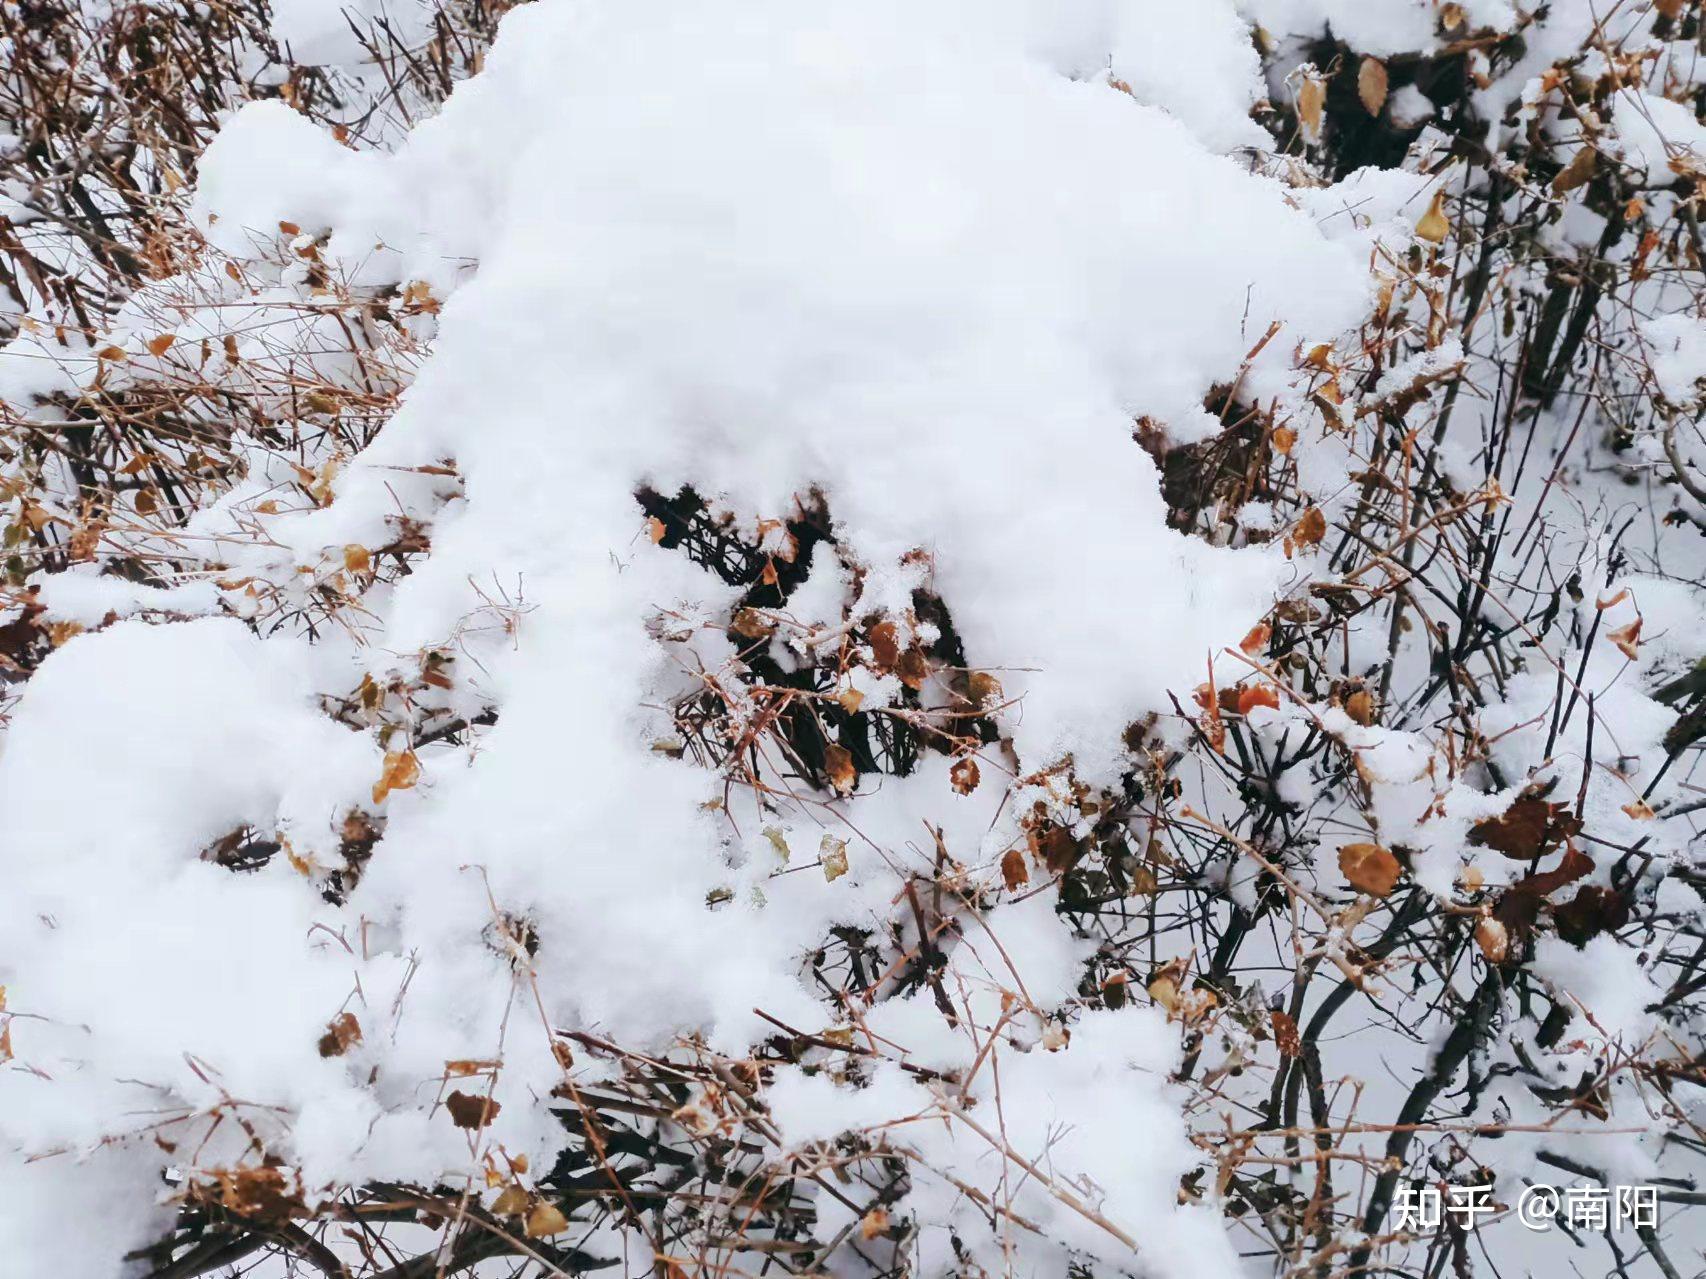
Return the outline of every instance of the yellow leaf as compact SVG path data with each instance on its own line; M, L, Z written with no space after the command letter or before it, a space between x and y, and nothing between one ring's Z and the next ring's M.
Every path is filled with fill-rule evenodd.
M530 1196L518 1185L510 1185L492 1203L491 1210L494 1215L503 1216L520 1216L528 1211Z
M1444 212L1444 202L1445 194L1443 188L1436 191L1426 212L1416 225L1415 233L1418 238L1435 244L1443 243L1450 231L1450 223Z
M1585 185L1593 176L1597 167L1597 154L1591 146L1583 145L1571 160L1554 178L1551 185L1555 194L1563 194Z
M412 788L419 778L420 768L418 759L412 751L398 751L385 754L381 777L372 788L373 803L381 803L391 791Z
M1371 117L1379 115L1387 99L1389 86L1388 72L1384 63L1373 57L1365 57L1359 67L1357 85L1359 98Z
M820 844L820 860L827 882L832 882L848 873L847 842L825 833Z
M526 1235L531 1238L547 1237L561 1233L568 1229L569 1223L564 1214L552 1203L541 1201L527 1214L524 1227Z
M1311 68L1303 74L1297 97L1299 118L1307 140L1313 143L1320 140L1326 96L1326 83Z
M367 572L371 566L371 557L367 548L358 544L349 544L344 547L342 553L344 566L347 571L354 572Z

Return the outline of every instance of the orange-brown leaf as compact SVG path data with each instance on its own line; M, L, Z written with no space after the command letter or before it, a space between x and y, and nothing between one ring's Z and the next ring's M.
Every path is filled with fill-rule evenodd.
M1383 898L1392 891L1401 875L1402 869L1396 857L1386 848L1374 843L1351 843L1340 848L1339 855L1339 866L1347 881L1359 891Z

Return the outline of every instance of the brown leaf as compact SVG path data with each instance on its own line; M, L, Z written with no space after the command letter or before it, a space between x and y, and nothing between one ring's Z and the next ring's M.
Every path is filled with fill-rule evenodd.
M491 1206L492 1214L500 1216L519 1216L528 1211L531 1197L519 1185L510 1185L494 1200Z
M751 607L743 607L736 614L731 624L731 629L743 638L756 641L768 637L774 629L774 624L761 613Z
M1265 623L1259 623L1248 632L1239 645L1241 651L1248 655L1253 655L1263 650L1272 634L1271 626ZM1282 430L1287 428L1278 428Z
M1289 1058L1295 1058L1301 1054L1301 1040L1296 1022L1286 1011L1275 1009L1270 1012L1275 1043L1282 1055Z
M974 671L968 677L968 698L978 708L989 708L1001 701L1003 694L1002 686L996 677L984 671Z
M980 779L980 771L976 760L968 757L955 762L950 769L950 781L955 792L961 795L968 795L978 786Z
M1297 441L1297 434L1295 430L1289 427L1276 427L1272 432L1270 438L1274 451L1282 455L1290 455Z
M147 349L151 355L158 357L163 355L172 345L176 340L176 334L161 334L149 340L146 345Z
M838 744L829 744L824 749L824 771L831 785L839 794L846 795L851 794L857 786L857 774L851 753L844 747Z
M456 1127L472 1130L477 1130L489 1124L501 1110L501 1105L493 1099L474 1096L455 1090L445 1099L445 1105Z
M367 548L358 544L348 544L343 549L342 556L345 569L353 573L367 572L371 567L371 555Z
M1514 800L1503 815L1481 821L1469 830L1469 843L1491 847L1508 857L1518 860L1537 860L1559 844L1579 832L1580 823L1565 805L1548 803L1539 795L1525 795Z
M1359 67L1357 81L1358 96L1370 116L1379 116L1388 96L1389 80L1387 69L1384 63L1373 57L1364 57Z
M929 669L926 657L921 649L914 647L908 649L900 658L896 671L903 683L913 690L921 689L929 674Z
M372 787L372 799L374 803L381 803L391 791L412 788L418 780L420 773L419 758L411 751L386 752L381 777Z
M1022 848L1015 847L1008 850L1002 857L1001 868L1005 887L1009 890L1015 890L1029 883L1028 869Z
M352 1045L361 1042L362 1035L358 1019L351 1013L345 1012L340 1014L329 1023L327 1031L318 1042L319 1055L324 1058L342 1056Z
M1564 168L1554 178L1551 185L1554 194L1563 194L1582 186L1592 179L1597 167L1597 154L1592 146L1583 145Z
M1071 870L1076 864L1084 851L1065 826L1053 826L1037 839L1038 850L1050 872L1054 874L1060 874Z
M1324 539L1327 529L1324 513L1317 507L1311 506L1304 512L1293 533L1294 541L1301 546L1314 546Z
M1610 888L1596 885L1581 887L1570 902L1554 908L1553 915L1561 937L1579 946L1603 933L1615 931L1625 926L1629 919L1629 903L1621 894Z
M1402 874L1402 869L1396 857L1384 847L1371 843L1351 843L1339 849L1339 866L1347 881L1357 890L1379 897L1384 897L1390 893Z
M861 1220L859 1229L862 1238L868 1241L888 1233L890 1229L890 1219L887 1211L882 1205L868 1211Z
M901 655L896 626L892 621L885 620L872 627L868 635L868 642L872 651L877 670L885 673L894 669L900 661Z

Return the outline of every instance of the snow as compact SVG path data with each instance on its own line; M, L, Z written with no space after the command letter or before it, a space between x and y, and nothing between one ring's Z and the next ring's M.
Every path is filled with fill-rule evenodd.
M311 259L342 286L434 304L405 327L428 351L398 410L361 452L325 463L322 505L268 501L296 481L290 449L246 442L246 476L182 531L230 556L217 575L147 587L80 567L41 578L34 598L49 620L104 630L64 640L22 689L0 753L0 971L19 1069L0 1073L0 1216L20 1232L42 1211L110 1213L111 1229L77 1241L66 1272L102 1277L162 1225L152 1116L208 1136L203 1168L250 1153L224 1116L239 1111L313 1195L363 1178L479 1186L469 1140L433 1109L450 1061L502 1060L488 1144L547 1168L565 1137L542 1099L564 1078L552 1032L583 1029L647 1053L692 1044L739 1057L780 1022L855 1044L840 1065L781 1066L763 1096L784 1142L802 1157L850 1129L876 1130L913 1156L920 1274L1013 1265L983 1230L952 1231L987 1217L966 1186L1036 1226L1023 1272L1059 1274L1085 1256L1177 1279L1241 1273L1216 1201L1180 1204L1180 1177L1198 1165L1172 1085L1182 1031L1159 1007L1090 1008L1079 992L1108 939L1076 931L1047 878L1007 887L1000 867L1033 803L1084 826L1053 780L1113 785L1132 764L1123 730L1204 680L1248 674L1224 653L1313 568L1272 503L1249 502L1237 523L1275 538L1233 549L1169 530L1155 466L1132 436L1143 418L1177 444L1219 432L1204 397L1236 380L1246 402L1303 405L1302 352L1348 352L1436 187L1414 172L1361 170L1330 186L1288 186L1253 111L1268 88L1249 24L1287 41L1330 34L1375 57L1439 47L1432 0L1211 0L1081 4L760 0L702 11L652 0L538 0L509 14L481 72L389 152L352 150L276 99L243 106L200 160L195 224L258 280L253 324L221 374L353 386L369 372L329 356L298 366L254 334L285 318L325 333L337 320L298 305ZM722 619L739 593L649 535L634 493L692 488L782 556L777 520L821 496L843 555L821 545L766 654L792 673L818 637L909 612L919 591L942 599L971 668L1000 675L1002 732L975 787L953 787L944 756L822 795L768 759L786 785L762 796L684 755L665 708L740 666ZM1358 763L1368 821L1421 888L1449 898L1466 868L1501 886L1523 870L1464 844L1518 792L1470 785L1429 736L1289 702L1244 717L1253 742L1322 731ZM1639 575L1603 626L1646 625L1635 660L1605 641L1580 664L1620 771L1584 801L1599 830L1647 839L1626 804L1674 719L1637 680L1697 657L1691 589ZM837 927L917 941L905 889L937 874L950 855L968 905L939 972L951 1018L928 990L828 1006L801 977L802 961ZM1534 970L1627 1046L1652 1032L1656 986L1629 949L1602 935L1583 950L1543 937ZM1540 663L1503 681L1481 720L1488 760L1512 778L1571 774L1588 755L1583 721L1537 741L1556 676ZM450 689L406 695L465 720L496 715L467 746L422 741L350 692L414 680L430 655L451 667ZM296 618L409 520L431 548L310 641ZM1626 162L1656 173L1699 128L1681 105L1630 90L1615 107ZM1641 327L1667 400L1693 402L1706 359L1695 317L1663 313ZM317 0L277 4L272 31L309 64L360 60L339 11ZM148 356L140 307L119 312L127 378L160 375L219 327L216 291L165 355ZM1297 487L1333 510L1355 499L1349 445L1329 437L1299 448ZM1448 375L1471 356L1446 336L1364 382L1366 405ZM102 362L91 354L0 371L9 400L87 388ZM341 833L352 813L371 818L378 842L346 897L324 893L328 873L355 875ZM244 875L215 864L209 848L244 827L280 853ZM854 665L829 692L892 708L903 681ZM1345 626L1343 668L1375 669L1386 635ZM1459 437L1438 456L1467 489L1485 467ZM1408 84L1392 94L1392 119L1419 125L1433 107ZM342 1056L321 1053L321 1035L347 1012L363 1032ZM1312 879L1327 895L1354 896L1325 845ZM1514 25L1510 4L1465 3L1469 24ZM1237 863L1227 895L1254 907L1258 876ZM1581 12L1563 5L1548 47L1580 37ZM1389 326L1426 328L1428 299L1409 298ZM375 786L400 758L420 767L408 785ZM1574 208L1553 234L1597 236ZM28 334L8 354L35 360L49 339ZM1301 770L1277 783L1303 805Z

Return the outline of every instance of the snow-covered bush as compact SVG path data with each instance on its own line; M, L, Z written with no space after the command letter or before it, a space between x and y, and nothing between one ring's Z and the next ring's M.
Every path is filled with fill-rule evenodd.
M0 480L8 520L0 654L0 1273L80 1276L554 1274L1211 1275L1645 1266L1675 1277L1706 1265L1701 780L1706 703L1701 202L1706 198L1706 30L1697 1L971 0L534 0L276 4L5 7ZM1526 1183L1659 1187L1658 1227L1535 1235L1511 1211ZM1486 1220L1418 1224L1398 1203L1443 1186L1485 1187Z

